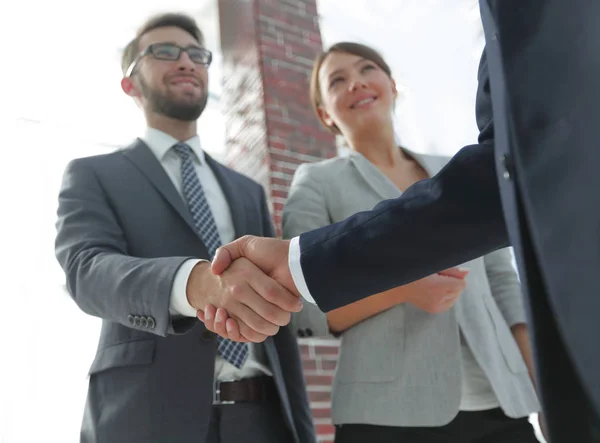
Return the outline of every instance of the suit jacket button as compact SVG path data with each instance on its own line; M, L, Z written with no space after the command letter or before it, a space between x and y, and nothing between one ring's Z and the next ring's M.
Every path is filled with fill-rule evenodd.
M154 329L156 325L153 317L148 317L147 324L148 322L148 328L150 329Z
M129 314L127 318L128 318L128 321L130 325L134 325L134 316L131 314Z
M134 317L134 326L139 327L141 326L141 320L140 316L136 315Z
M305 333L304 330L300 329L298 329L297 334L300 337L305 337Z
M148 326L148 318L146 316L142 316L141 319L141 325L143 328L147 328Z
M307 337L311 337L313 336L313 332L312 329L308 328L306 330L306 335Z
M208 330L204 330L202 333L202 339L207 341L213 339L216 335L216 334Z
M509 180L511 180L513 173L513 168L511 159L508 155L504 154L503 154L500 159L502 165L503 171L503 175L504 179Z

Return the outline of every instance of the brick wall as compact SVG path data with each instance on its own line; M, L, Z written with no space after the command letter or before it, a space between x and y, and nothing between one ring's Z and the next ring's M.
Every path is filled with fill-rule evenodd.
M334 433L334 429L331 423L330 411L331 405L331 385L337 361L339 350L339 341L331 339L300 339L299 342L309 397L318 436L320 442L333 442Z
M230 166L260 182L266 188L278 236L281 232L281 215L291 180L297 165L335 156L337 152L334 136L323 128L313 113L308 96L310 75L314 58L322 47L316 4L316 0L218 0L223 66L223 93L222 100L226 123L227 152L226 161ZM333 442L333 429L330 418L330 400L331 382L337 358L338 342L333 340L300 339L302 356L311 404L320 441Z

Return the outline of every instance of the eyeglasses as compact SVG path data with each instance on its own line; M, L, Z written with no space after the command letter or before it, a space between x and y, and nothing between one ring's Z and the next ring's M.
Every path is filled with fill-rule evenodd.
M150 45L136 57L129 67L126 72L126 77L130 77L132 74L138 62L145 56L150 55L154 58L160 60L175 61L179 60L182 52L186 52L191 60L195 63L200 65L209 66L212 60L212 54L209 50L195 46L181 47L171 43L159 43Z

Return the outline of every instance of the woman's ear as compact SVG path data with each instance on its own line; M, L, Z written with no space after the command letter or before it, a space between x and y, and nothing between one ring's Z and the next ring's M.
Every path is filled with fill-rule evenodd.
M391 79L392 92L393 94L394 99L397 99L398 95L398 92L396 83L394 79Z
M326 126L331 129L335 127L335 124L331 117L323 107L324 106L320 105L317 107L317 111L320 119L323 123Z

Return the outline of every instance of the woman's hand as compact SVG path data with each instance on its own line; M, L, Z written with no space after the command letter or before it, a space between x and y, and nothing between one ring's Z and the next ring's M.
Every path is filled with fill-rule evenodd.
M469 271L464 268L450 268L412 283L414 289L406 299L406 302L411 304L431 314L437 314L445 311L451 308L465 289L466 285L465 278Z

